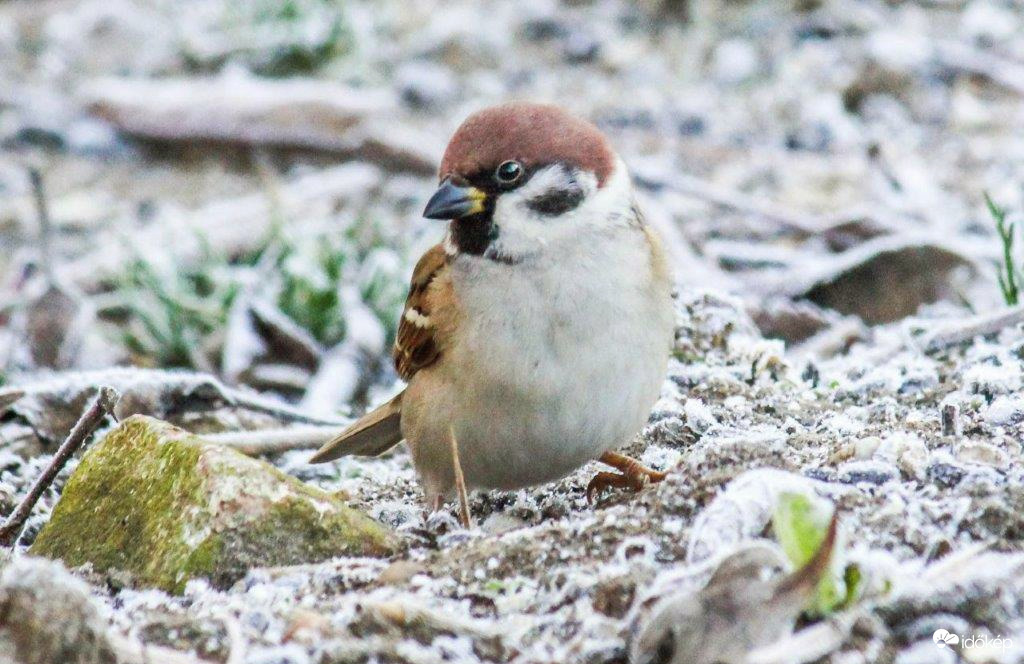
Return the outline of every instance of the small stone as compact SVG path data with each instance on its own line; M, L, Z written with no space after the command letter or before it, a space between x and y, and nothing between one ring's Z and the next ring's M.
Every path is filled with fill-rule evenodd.
M966 470L958 465L943 461L936 461L927 468L927 477L940 486L947 488L953 488L961 482L967 474Z
M838 469L839 481L844 483L853 484L865 483L879 485L884 484L898 477L898 471L892 464L881 461L868 460L870 461L852 461L844 464Z
M906 445L900 452L897 458L897 464L902 472L911 477L921 480L926 476L928 462L930 457L930 453L924 442L915 437L909 439Z
M1015 35L1020 28L1020 19L1018 13L999 3L994 3L989 0L974 0L965 8L960 17L960 31L963 36L970 40L986 45L1009 38Z
M68 149L78 153L96 156L111 156L124 149L120 138L116 131L108 124L92 118L85 118L74 121L67 129L66 140Z
M897 655L894 664L953 664L960 659L952 648L938 648L932 640L919 641Z
M703 434L718 422L717 421L714 414L702 400L689 398L684 405L685 420L688 427L697 434Z
M960 418L960 413L959 406L954 403L947 403L942 405L941 414L942 432L944 436L954 436L958 437L962 435L962 424Z
M395 72L395 84L404 103L412 108L420 110L435 110L446 107L458 98L459 86L457 79L451 70L439 64L421 60L414 60L402 64Z
M599 41L587 33L579 31L573 31L565 41L563 49L565 60L571 64L584 64L593 62L596 59L600 52L601 45Z
M290 643L271 647L258 647L248 652L245 661L249 664L310 664L311 660L304 647L296 643Z
M881 439L876 436L869 436L857 440L854 445L854 457L859 460L866 460L872 458L876 451L878 450L882 443Z
M620 619L624 617L632 604L636 591L636 582L628 576L621 576L598 583L594 590L593 606L596 611L602 614L613 618Z
M485 519L481 525L483 532L490 535L497 535L521 528L527 525L527 522L520 518L513 515L502 512L494 512Z
M1024 380L1019 363L1007 366L988 363L978 363L970 366L962 372L962 382L966 391L973 394L992 395L1012 395L1021 389Z
M69 574L59 563L28 557L18 557L7 566L0 577L0 611L3 617L0 621L0 661L22 664L115 664L117 659L107 639L105 622L90 598L90 589L85 583Z
M1009 426L1024 421L1024 399L1015 395L1002 395L995 398L982 412L982 418L988 423L995 426Z
M377 582L383 585L399 585L406 582L416 575L422 573L426 572L426 568L421 564L414 561L406 560L398 560L393 563L384 569L377 578Z
M1004 451L988 443L982 442L966 442L956 448L956 458L960 461L967 463L975 463L989 466L1001 469L1008 467L1010 462L1009 457Z
M190 579L207 578L216 586L224 589L243 577L251 567L319 562L339 555L384 555L394 550L395 540L383 526L348 506L336 496L306 485L264 462L211 443L163 422L144 416L130 416L85 455L69 479L59 503L31 549L33 554L60 559L72 567L90 563L98 573L113 569L128 572L137 584L181 593Z
M746 40L737 38L724 40L716 47L712 57L711 70L716 79L726 84L737 84L749 79L756 74L759 68L761 59L752 43Z

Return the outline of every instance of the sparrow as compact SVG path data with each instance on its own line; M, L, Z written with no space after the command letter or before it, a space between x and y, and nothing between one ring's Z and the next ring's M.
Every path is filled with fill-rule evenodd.
M588 498L610 487L638 489L665 476L613 450L626 443L643 427L660 392L674 338L671 273L659 239L638 210L627 168L599 129L553 105L518 102L487 108L468 117L450 139L439 168L440 186L427 203L423 216L448 222L444 241L428 250L416 264L393 350L396 372L408 384L400 394L357 420L314 454L312 464L348 455L377 455L406 440L429 507L436 509L458 491L466 522L466 489L515 489L559 480L595 458L617 470L598 473L587 487Z

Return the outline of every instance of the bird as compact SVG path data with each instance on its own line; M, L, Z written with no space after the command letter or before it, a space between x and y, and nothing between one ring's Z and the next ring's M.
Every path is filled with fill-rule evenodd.
M666 476L616 451L642 429L660 392L674 340L673 276L658 236L637 207L629 171L597 126L554 105L519 101L486 108L468 116L451 137L440 162L438 188L426 204L423 217L448 222L443 241L426 251L414 268L393 351L394 368L407 386L396 396L355 421L317 451L309 462L324 462L348 455L375 456L406 440L429 509L438 510L457 493L467 522L466 490L512 490L559 480L594 459L616 470L597 473L587 486L587 500L611 488L639 489Z

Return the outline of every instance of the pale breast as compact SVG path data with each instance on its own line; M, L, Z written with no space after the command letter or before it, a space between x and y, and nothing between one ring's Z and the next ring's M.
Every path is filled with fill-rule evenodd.
M636 232L560 255L559 260L519 266L489 265L478 259L452 265L453 286L466 311L482 312L466 319L467 332L452 352L450 367L474 367L450 376L459 395L460 445L473 446L472 459L463 462L470 482L479 486L511 487L559 478L608 449L624 444L641 427L662 383L671 340L671 307L667 282L655 284L650 251L642 233Z

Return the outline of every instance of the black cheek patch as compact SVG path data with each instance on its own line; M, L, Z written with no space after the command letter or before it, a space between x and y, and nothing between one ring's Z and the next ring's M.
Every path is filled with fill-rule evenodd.
M540 214L553 216L562 214L572 210L579 206L584 197L583 190L577 186L569 189L552 189L537 197L527 201L527 206L532 210Z

